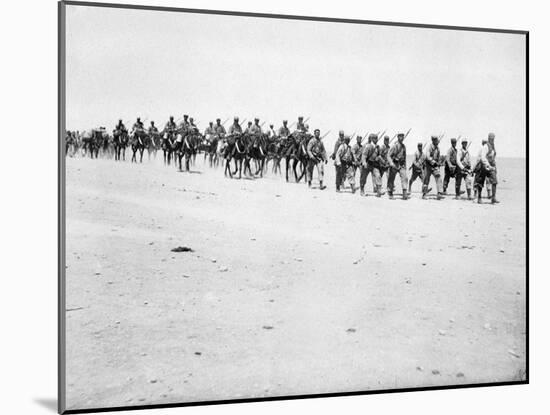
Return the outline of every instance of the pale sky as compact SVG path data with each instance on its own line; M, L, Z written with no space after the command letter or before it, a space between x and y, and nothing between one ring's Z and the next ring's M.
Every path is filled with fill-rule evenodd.
M390 135L413 128L406 142L410 154L418 141L426 141L431 134L445 133L444 149L448 147L448 138L459 135L473 139L472 150L476 150L489 131L495 132L498 154L504 157L525 157L526 148L525 85L525 39L523 35L291 20L91 7L68 5L67 10L67 101L67 129L87 129L102 125L111 130L122 117L129 128L138 115L162 127L172 114L177 120L185 113L196 118L202 130L218 117L224 120L237 114L241 119L258 117L278 128L284 118L294 122L299 114L309 118L310 129L320 128L322 133L332 130L326 144L332 143L339 129L360 134L387 129Z

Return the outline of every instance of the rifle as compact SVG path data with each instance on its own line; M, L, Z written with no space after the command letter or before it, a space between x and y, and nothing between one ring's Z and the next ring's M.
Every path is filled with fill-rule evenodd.
M223 123L220 125L224 125L229 119L230 118L226 118L225 122L224 120Z
M356 134L356 132L354 132L350 138L350 140L353 139Z
M330 132L330 130L322 136L321 139L325 138Z

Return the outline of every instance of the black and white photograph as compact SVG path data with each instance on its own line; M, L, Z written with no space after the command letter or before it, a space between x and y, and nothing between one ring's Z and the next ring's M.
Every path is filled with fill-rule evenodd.
M528 31L398 24L384 22L185 9L139 8L66 1L59 3L60 45L60 342L60 411L74 411L337 395L491 385L514 385L528 382Z

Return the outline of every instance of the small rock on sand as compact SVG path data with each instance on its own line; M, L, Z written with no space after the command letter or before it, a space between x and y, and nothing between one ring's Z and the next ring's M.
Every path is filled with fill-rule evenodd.
M423 367L421 366L417 366L416 369L418 371L423 371Z
M439 330L438 331L439 335L444 336L446 335L446 331L441 329Z
M464 376L465 375L461 372L458 372L456 375L457 378L463 378Z
M440 371L436 369L434 369L433 371L432 369L432 374L435 375L440 375Z
M220 272L227 272L229 270L228 267L219 267L218 270Z
M189 247L183 246L179 246L170 250L173 252L193 252L193 249Z
M152 379L148 382L153 383L157 383L157 379Z
M356 331L356 329L354 328L348 328L346 331L346 332L351 333L355 333Z
M269 325L265 325L261 328L268 330L270 330L274 329L274 327Z

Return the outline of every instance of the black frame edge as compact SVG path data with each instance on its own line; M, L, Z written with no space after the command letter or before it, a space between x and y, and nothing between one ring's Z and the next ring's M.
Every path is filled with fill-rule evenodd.
M467 31L475 31L514 34L527 34L528 30L520 30L493 28L473 27L414 23L366 20L345 18L333 18L318 16L309 16L248 12L207 9L184 8L163 6L151 6L134 4L125 4L93 2L67 0L63 2L67 5L96 7L159 11L170 12L180 12L200 14L208 14L232 16L296 20L356 24L366 24L384 26L395 26L419 28L452 30Z
M57 395L58 413L64 413L66 409L66 369L65 360L66 342L65 307L65 147L64 143L65 119L65 85L66 20L66 3L61 0L58 4L58 121L58 382Z

